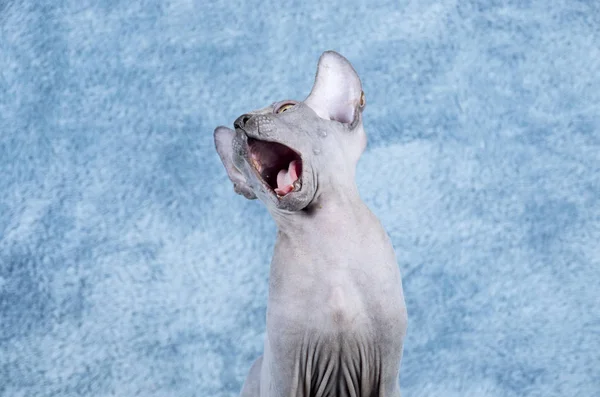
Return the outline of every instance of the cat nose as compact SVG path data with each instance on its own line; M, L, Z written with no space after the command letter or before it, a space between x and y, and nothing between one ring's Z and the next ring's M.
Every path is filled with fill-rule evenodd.
M245 126L247 122L251 119L252 115L248 114L244 114L236 119L234 122L234 127L237 128L244 129Z

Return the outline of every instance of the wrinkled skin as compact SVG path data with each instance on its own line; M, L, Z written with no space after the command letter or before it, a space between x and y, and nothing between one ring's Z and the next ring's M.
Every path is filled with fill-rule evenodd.
M398 379L407 319L400 275L391 241L379 221L361 200L355 182L355 168L367 142L362 122L362 112L366 104L360 81L351 64L339 54L329 51L321 56L314 85L310 95L303 102L285 101L287 109L281 113L281 102L242 116L235 122L235 130L219 126L215 131L216 147L236 192L250 199L258 198L264 203L277 224L278 234L270 270L266 341L263 354L252 365L241 392L242 397L315 397L319 396L396 397L400 396ZM255 140L281 143L296 152L301 160L302 169L293 191L279 196L266 180L275 178L275 174L264 177L253 162L254 149L248 143Z

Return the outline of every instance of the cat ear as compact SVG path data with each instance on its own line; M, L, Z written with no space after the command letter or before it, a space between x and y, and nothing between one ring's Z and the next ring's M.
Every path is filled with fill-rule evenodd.
M226 127L220 126L215 129L214 134L214 139L217 152L223 164L230 179L233 183L235 192L244 196L249 199L256 199L256 195L252 190L245 177L236 167L233 161L233 139L236 132Z
M336 120L342 123L354 123L359 112L365 107L365 100L361 82L356 72L350 63L346 58L334 51L328 51L323 53L319 60L315 81L310 95L306 98L305 103L310 107L322 118L329 120Z

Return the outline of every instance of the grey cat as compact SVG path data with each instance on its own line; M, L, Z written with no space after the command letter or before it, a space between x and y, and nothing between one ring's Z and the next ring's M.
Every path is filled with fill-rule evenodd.
M240 116L234 123L235 130L220 126L214 132L216 148L236 192L250 199L260 198L277 224L278 232L270 271L264 352L252 365L241 392L242 397L323 397L327 396L380 397L400 397L398 378L407 323L407 315L400 274L391 242L379 221L361 199L355 181L356 165L367 143L361 115L366 105L360 79L348 60L336 52L327 51L320 58L315 82L310 94L303 102L288 100Z

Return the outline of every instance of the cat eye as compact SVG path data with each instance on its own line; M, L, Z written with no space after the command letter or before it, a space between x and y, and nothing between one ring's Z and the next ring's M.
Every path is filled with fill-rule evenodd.
M295 106L295 103L290 102L286 102L277 107L274 113L279 114L284 112L290 109L294 106Z

